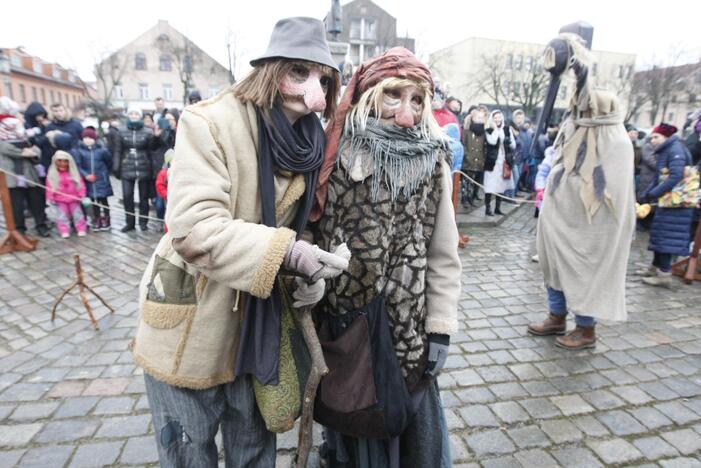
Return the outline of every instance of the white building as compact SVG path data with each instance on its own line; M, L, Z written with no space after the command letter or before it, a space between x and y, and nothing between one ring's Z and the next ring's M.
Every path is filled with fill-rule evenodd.
M534 117L535 111L542 102L542 94L547 87L550 75L542 71L541 58L546 44L518 42L473 37L430 54L430 66L450 95L454 96L461 100L465 107L474 104L484 104L490 107L500 107L504 109L523 108ZM633 75L636 56L632 54L601 51L594 50L592 53L594 61L591 71L596 86L605 87L620 95L623 106L627 99L626 95ZM566 108L574 83L572 79L565 78L562 82L556 104L556 108Z
M96 68L98 96L102 102L106 102L106 94L110 95L111 107L125 109L132 106L147 110L154 110L154 98L163 97L167 108L184 108L184 98L190 90L197 89L204 99L213 96L230 84L230 71L220 64L164 20L159 20L157 24L101 62Z

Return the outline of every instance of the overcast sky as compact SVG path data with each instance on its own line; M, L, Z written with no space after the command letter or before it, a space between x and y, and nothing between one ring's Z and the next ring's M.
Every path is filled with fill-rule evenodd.
M270 32L278 19L290 16L310 16L322 19L330 7L330 0L233 0L223 1L201 0L192 1L122 0L115 2L54 1L36 0L29 4L16 1L3 2L0 47L24 46L28 52L45 60L76 68L84 79L92 79L93 58L101 51L118 49L163 19L188 36L206 52L227 67L226 31L231 29L239 57L238 75L248 70L247 62L265 50ZM561 26L581 19L594 25L594 49L638 54L638 68L669 56L670 49L682 47L687 51L684 62L697 62L701 57L698 2L693 0L672 0L664 9L651 7L645 2L619 2L614 0L548 1L537 0L488 2L435 0L430 1L379 0L375 2L398 19L398 34L416 38L418 54L427 61L429 53L470 37L484 37L528 42L545 43L555 35Z

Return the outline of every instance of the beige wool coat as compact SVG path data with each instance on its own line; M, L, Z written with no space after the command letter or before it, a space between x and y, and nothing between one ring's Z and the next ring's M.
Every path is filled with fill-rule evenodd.
M243 104L228 90L211 99L186 108L180 120L174 158L169 174L169 193L166 220L169 231L160 241L143 276L139 291L140 314L133 350L135 360L148 374L171 385L196 389L208 388L234 379L234 367L245 299L248 294L263 298L268 297L288 246L296 233L285 227L293 221L299 200L305 189L303 175L275 175L276 213L280 228L270 227L260 224L261 214L257 153L258 133L255 107L251 104Z

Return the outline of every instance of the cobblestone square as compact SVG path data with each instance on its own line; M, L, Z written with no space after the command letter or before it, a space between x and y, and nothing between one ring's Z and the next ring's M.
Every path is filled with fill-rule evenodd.
M554 339L528 336L527 322L542 318L547 310L539 264L533 263L535 224L530 207L521 207L499 226L463 229L472 239L460 255L463 263L463 288L460 304L461 331L452 337L450 359L439 380L449 428L454 467L513 467L641 465L679 467L701 466L701 284L687 286L677 280L675 289L656 289L642 284L630 272L648 264L647 235L639 232L632 248L627 287L629 321L623 324L600 323L596 349L569 353L554 346ZM0 466L157 466L156 442L140 369L134 365L127 347L136 327L138 280L159 237L154 232L119 234L117 222L112 234L98 233L79 239L43 239L35 252L0 256ZM50 320L53 301L74 279L73 253L80 253L86 281L116 309L115 315L90 296L101 330L94 331L77 295L72 294L59 306L55 323ZM279 436L279 467L289 466L296 439L294 432Z

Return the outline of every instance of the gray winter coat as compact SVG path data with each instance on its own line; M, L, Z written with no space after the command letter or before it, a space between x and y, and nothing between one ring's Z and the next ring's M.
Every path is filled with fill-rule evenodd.
M655 150L647 139L642 148L642 155L640 165L639 184L636 195L637 201L643 203L643 195L656 178L657 164L657 157L654 152Z
M24 176L27 182L32 182L39 183L38 175L33 164L39 164L39 160L40 150L36 147L32 147L38 157L34 158L29 158L22 156L22 150L11 144L4 141L0 141L0 167L5 170ZM17 188L19 184L17 178L6 174L7 183L9 188ZM30 184L25 184L24 187L30 187Z

